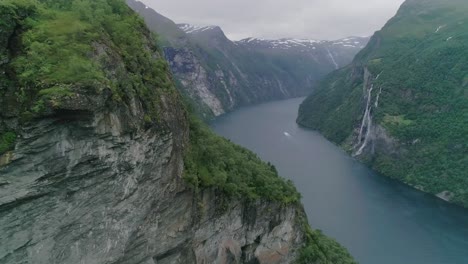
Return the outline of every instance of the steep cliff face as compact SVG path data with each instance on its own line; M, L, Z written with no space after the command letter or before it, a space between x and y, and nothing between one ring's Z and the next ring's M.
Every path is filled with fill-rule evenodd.
M2 183L0 199L0 226L1 230L0 263L221 263L290 263L297 258L299 249L305 244L304 230L297 223L301 210L294 206L284 207L267 201L250 204L240 201L232 201L223 209L215 202L221 199L209 191L197 196L181 177L183 168L183 148L186 142L188 130L180 104L164 97L163 122L169 126L169 130L163 132L156 128L135 129L133 120L145 114L141 109L122 108L113 110L75 109L35 121L23 127L7 165L0 169ZM135 98L135 105L140 105L139 101Z
M311 91L317 80L332 71L349 63L357 52L367 43L368 38L350 38L337 41L316 41L287 39L270 41L251 38L239 41L232 41L227 38L222 30L218 26L198 27L186 24L175 24L137 0L128 0L128 5L142 15L152 31L159 32L165 55L176 78L181 83L180 88L196 102L199 112L207 118L225 113L239 106L265 101L289 98L307 95Z
M434 194L443 199L467 206L468 170L466 159L466 147L468 128L466 121L467 105L466 59L468 58L466 13L468 6L466 1L452 0L448 1L412 0L404 3L394 18L389 21L381 31L376 32L365 49L358 54L351 65L327 76L318 89L303 103L299 112L298 122L302 125L319 130L331 140L341 145L354 156L364 161L384 174L401 180L417 188Z
M187 131L183 121L163 134L154 128L143 131L125 130L130 126L129 122L134 116L112 111L105 113L95 112L87 114L73 110L66 116L46 118L24 127L10 163L0 170L2 182L0 201L0 225L1 231L0 263L218 263L290 263L297 258L299 249L305 244L304 230L297 223L302 211L294 206L284 207L267 201L250 204L240 201L231 201L225 209L215 202L221 199L209 191L197 196L181 177L183 167L181 142L185 142ZM172 117L184 118L181 111Z
M184 161L194 135L190 135L189 122L180 97L173 84L168 69L142 21L121 1L110 0L82 1L12 1L0 3L3 22L0 26L2 62L0 129L1 138L0 161L0 263L68 264L87 263L291 263L297 260L328 261L333 264L337 255L353 263L348 253L334 242L318 235L307 228L305 215L299 203L284 203L260 197L252 200L228 195L215 185L209 187L187 183ZM250 159L250 163L268 171L267 165Z
M194 89L183 89L188 95L197 105L203 115L208 115L208 118L212 114L215 116L225 113L224 106L217 94L213 91L211 84L216 81L202 65L199 59L187 48L181 48L177 49L168 47L164 49L165 58L170 62L170 66L173 71L178 73L178 81L181 85L181 87L197 87ZM222 91L228 96L229 107L234 107L234 101L227 86L231 84L222 83Z

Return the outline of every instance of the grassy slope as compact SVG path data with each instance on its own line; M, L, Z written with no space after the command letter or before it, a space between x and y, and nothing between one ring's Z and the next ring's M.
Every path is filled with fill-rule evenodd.
M468 207L468 63L468 17L468 2L461 0L438 1L434 0L412 0L405 3L394 18L390 20L382 30L376 33L367 47L356 57L352 66L336 72L327 77L316 92L303 103L298 119L300 124L320 130L330 139L339 144L344 144L362 117L364 105L362 96L363 66L367 67L374 76L382 73L375 85L382 88L379 106L373 114L377 122L385 128L399 143L406 150L397 156L377 153L370 162L378 170L389 176L396 178L435 194L448 190L454 194L453 201Z

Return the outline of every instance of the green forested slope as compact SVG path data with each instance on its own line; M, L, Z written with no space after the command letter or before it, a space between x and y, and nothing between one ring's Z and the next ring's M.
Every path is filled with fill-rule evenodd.
M367 47L357 55L352 65L331 74L323 81L320 86L301 106L298 121L302 125L320 130L324 135L368 163L387 176L394 177L433 194L445 193L444 198L468 207L468 16L468 2L461 0L408 0L402 6L395 17L390 20L381 31L376 32ZM369 89L370 99L371 132L362 154L357 150L364 140L364 133L359 139L359 134L366 109ZM369 123L364 122L364 132Z

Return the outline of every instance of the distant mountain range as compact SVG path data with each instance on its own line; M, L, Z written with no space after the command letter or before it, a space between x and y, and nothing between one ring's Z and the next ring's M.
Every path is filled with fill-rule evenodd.
M257 38L248 38L237 41L235 43L243 46L249 49L261 51L262 50L282 50L283 52L300 53L304 55L320 56L324 54L328 56L329 60L335 67L335 69L345 66L351 62L355 54L360 50L365 47L370 37L349 37L333 41L301 39L287 38L272 40Z
M221 28L217 26L205 26L201 27L188 24L177 24L136 0L129 0L127 4L144 17L149 28L158 34L163 47L165 56L178 83L181 90L193 100L198 113L208 119L229 111L239 106L273 100L304 96L310 93L318 80L330 72L350 63L355 55L366 45L368 38L358 37L351 37L335 41L323 41L290 39L266 40L255 38L250 38L238 41L232 41L227 38Z
M344 48L352 48L350 49L359 48L361 49L365 47L363 44L367 43L369 37L351 37L333 41L322 41L303 39L297 39L287 38L275 40L262 39L258 38L246 38L236 42L242 44L250 45L254 44L266 48L278 48L282 49L299 48L303 49L305 52L309 49L315 49L323 45L338 45Z

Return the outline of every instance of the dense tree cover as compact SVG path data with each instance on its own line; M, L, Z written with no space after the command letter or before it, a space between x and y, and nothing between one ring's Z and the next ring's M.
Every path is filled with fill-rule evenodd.
M363 110L362 85L362 81L353 76L351 66L348 66L329 75L321 82L319 87L302 103L299 111L298 122L302 125L318 129L328 138L336 142L343 143L352 132L356 123L360 121L359 119L362 115Z
M373 107L372 113L374 121L386 129L392 137L398 140L401 150L398 154L392 153L378 152L367 160L373 167L387 175L401 180L435 194L448 190L454 195L452 201L468 207L468 63L468 2L460 0L437 1L433 0L413 0L405 3L395 17L380 31L375 34L369 44L355 59L352 65L328 76L317 90L302 105L298 120L303 125L318 129L331 140L346 147L349 138L360 123L364 112L365 102L363 95L363 77L364 67L368 68L374 78L380 73L379 79L373 81L375 88L371 96L373 103L382 88L378 107Z
M307 242L306 246L301 249L299 257L297 264L308 264L312 263L329 264L358 264L346 250L334 240L326 236L319 230L312 230L309 228L307 235Z
M195 187L199 188L210 187L220 190L233 197L241 197L249 199L265 198L274 201L279 201L286 204L299 202L300 196L291 181L287 181L279 177L274 165L263 163L254 153L232 143L224 138L217 136L204 124L193 116L190 122L190 146L185 159L185 165L186 169L184 175L185 179Z

